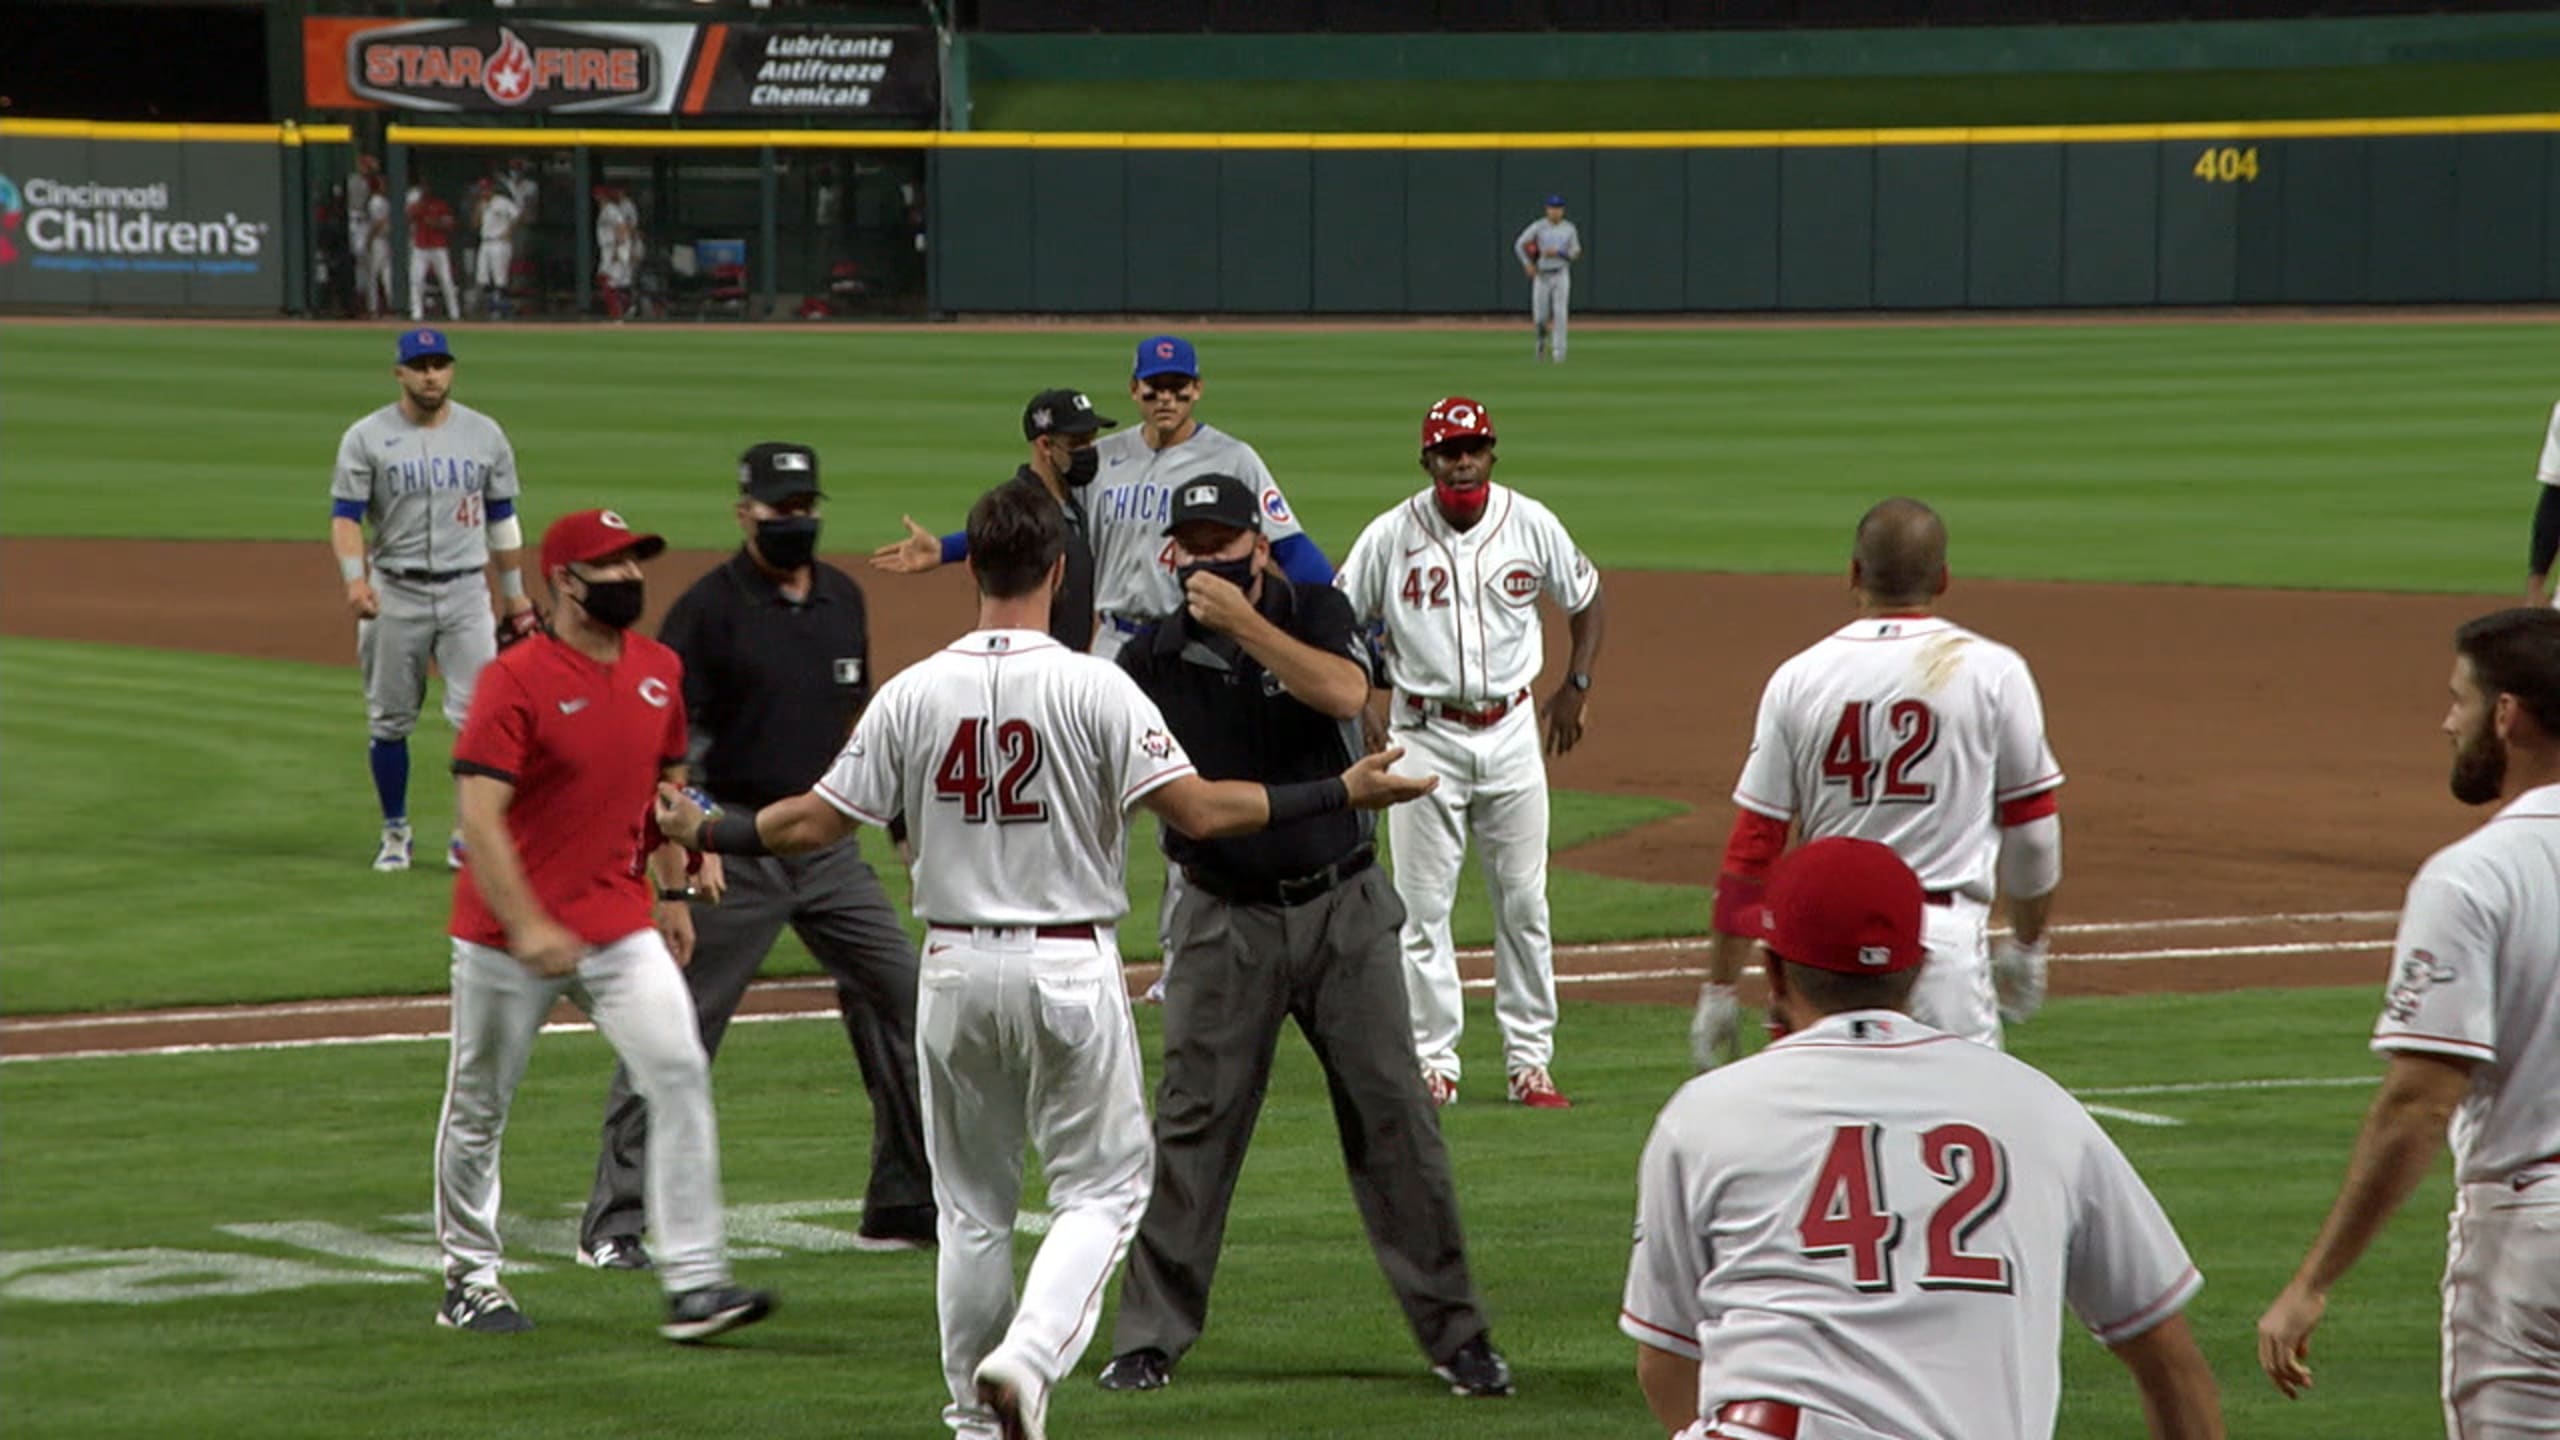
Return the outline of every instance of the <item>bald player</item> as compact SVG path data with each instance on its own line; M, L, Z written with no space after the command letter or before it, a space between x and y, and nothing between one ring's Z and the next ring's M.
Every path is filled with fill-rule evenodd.
M1887 844L1920 874L1927 894L1930 966L1913 997L1913 1014L1941 1030L1996 1047L2002 1018L2024 1020L2040 1008L2045 990L2046 934L2061 867L2057 791L2064 778L2046 739L2040 696L2023 657L1934 613L1949 583L1946 528L1936 512L1914 499L1889 499L1869 510L1857 528L1849 576L1859 618L1783 664L1768 683L1734 799L1737 812L1717 886L1714 947L1691 1033L1701 1069L1732 1057L1738 1049L1736 982L1753 943L1750 927L1769 870L1794 828L1800 841L1847 835ZM2006 902L2011 933L1992 945L1987 926L1995 896Z
M2337 1202L2296 1274L2258 1323L2261 1366L2289 1398L2310 1388L2309 1341L2331 1292L2429 1171L2450 1127L2456 1186L2443 1288L2442 1401L2451 1440L2513 1440L2560 1435L2560 615L2541 607L2503 611L2466 623L2457 633L2445 730L2453 750L2450 790L2465 805L2504 804L2486 824L2429 859L2410 885L2395 944L2395 965L2371 1045L2390 1065L2360 1133Z
M1276 786L1201 779L1155 705L1118 666L1065 649L1047 634L1050 601L1064 580L1065 522L1058 504L1031 488L1007 483L979 499L968 520L969 563L980 593L979 628L883 685L834 766L810 792L749 812L717 812L710 822L672 787L661 789L660 824L670 835L720 854L799 853L904 813L912 830L915 914L927 924L916 1029L939 1230L938 1298L950 1428L960 1437L1040 1440L1050 1393L1090 1343L1106 1282L1127 1248L1149 1198L1152 1156L1137 1038L1120 972L1114 925L1124 913L1128 811L1143 807L1189 836L1238 835L1345 808L1379 809L1427 794L1435 782L1390 775L1394 752L1366 757L1336 778ZM1041 1154L1053 1220L1016 1301L1012 1248L1026 1138Z
M2181 1312L2203 1283L2163 1210L2118 1148L2068 1092L2027 1065L1914 1020L1908 1004L1935 958L1923 944L1924 882L1887 847L1864 839L1819 839L1780 859L1748 922L1789 1035L1750 1059L1689 1081L1662 1110L1640 1161L1638 1212L1619 1328L1637 1343L1637 1379L1664 1432L1743 1440L2049 1440L2062 1387L2057 1345L2065 1306L2132 1371L2154 1440L2211 1440L2224 1434L2214 1380Z

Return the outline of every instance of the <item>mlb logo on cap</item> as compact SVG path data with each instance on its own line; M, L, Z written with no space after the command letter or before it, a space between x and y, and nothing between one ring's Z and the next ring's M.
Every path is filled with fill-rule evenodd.
M1184 504L1194 506L1208 506L1216 503L1219 493L1219 488L1212 483L1192 486L1185 494Z
M399 336L397 343L397 359L400 364L412 364L422 359L437 357L451 359L452 355L444 333L440 329L422 327L406 331Z

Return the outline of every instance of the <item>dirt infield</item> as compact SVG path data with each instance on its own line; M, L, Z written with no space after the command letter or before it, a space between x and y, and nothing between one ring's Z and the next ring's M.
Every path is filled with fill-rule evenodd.
M2446 750L2438 733L2451 627L2497 603L2486 598L1971 582L1950 596L1949 614L2024 651L2043 685L2054 743L2070 775L2064 802L2068 851L2057 994L2372 982L2380 977L2392 911L2416 863L2471 823L2443 789ZM1837 579L1610 572L1610 630L1586 744L1551 770L1558 787L1675 798L1692 813L1563 854L1558 865L1637 879L1704 883L1712 874L1731 812L1726 796L1745 749L1757 694L1771 667L1845 618L1847 597ZM8 634L212 651L353 666L352 630L320 544L0 540L0 630ZM17 1054L435 1031L444 1021L440 999L0 1021L0 1047ZM855 565L871 600L875 651L884 676L967 629L974 612L964 576L883 577ZM1701 955L1693 945L1579 946L1558 958L1574 997L1686 1002ZM652 566L651 594L661 605L722 556L677 552ZM805 1009L832 1003L823 985L764 986L751 1009ZM1550 674L1561 657L1562 627L1551 626Z

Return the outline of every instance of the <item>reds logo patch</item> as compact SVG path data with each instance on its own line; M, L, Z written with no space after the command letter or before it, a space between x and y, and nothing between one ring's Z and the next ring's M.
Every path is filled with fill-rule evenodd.
M1261 503L1265 515L1273 522L1283 524L1293 523L1293 515L1280 490L1275 486L1264 492Z
M653 676L642 680L636 688L638 693L647 703L656 708L666 708L670 702L671 692L663 680Z
M2452 983L2460 977L2455 969L2442 963L2427 949L2413 949L2400 963L2386 1000L2386 1014L2395 1022L2408 1022L2417 1014L2426 991L2436 985Z
M1155 760L1168 759L1175 749L1174 739L1166 732L1159 729L1149 729L1140 737L1139 746L1143 753Z
M1497 587L1506 598L1515 602L1528 602L1534 600L1541 588L1541 581L1537 572L1527 565L1515 565L1498 576Z

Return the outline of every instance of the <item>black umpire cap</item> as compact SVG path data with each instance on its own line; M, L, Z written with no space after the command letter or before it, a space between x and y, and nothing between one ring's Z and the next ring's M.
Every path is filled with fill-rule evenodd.
M770 505L805 496L825 496L819 485L818 457L811 447L787 442L763 442L748 449L741 457L739 468L739 489L744 496Z
M1239 530L1260 532L1262 528L1261 508L1253 491L1241 480L1233 476L1210 474L1188 480L1176 487L1170 521L1162 533L1169 537L1183 526L1195 523L1211 523Z
M1060 388L1045 390L1034 396L1024 411L1023 430L1026 441L1046 435L1084 435L1116 427L1118 422L1095 412L1087 395L1078 391Z

